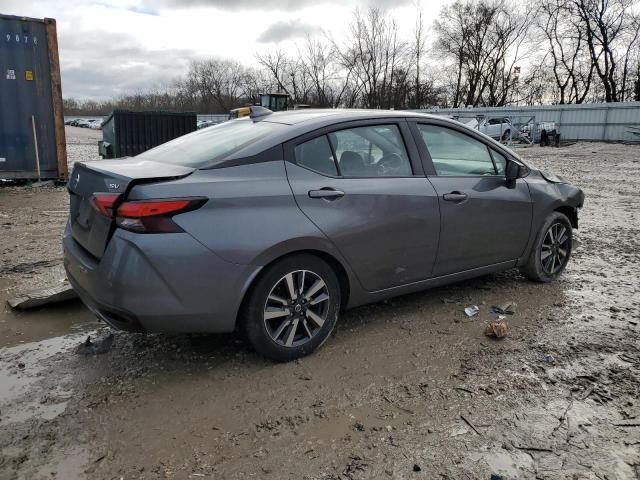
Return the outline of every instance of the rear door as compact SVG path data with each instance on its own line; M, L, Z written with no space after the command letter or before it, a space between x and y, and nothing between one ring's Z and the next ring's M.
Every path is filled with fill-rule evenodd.
M518 179L514 188L508 188L505 178L506 157L495 148L464 129L435 123L415 123L413 130L422 153L429 180L436 190L440 204L441 218L441 229L439 249L433 275L444 275L503 262L514 261L522 255L528 241L532 218L532 204L527 183L522 179Z
M379 120L354 122L317 131L285 144L286 165L288 178L298 205L306 215L336 246L349 263L366 291L376 291L428 278L431 274L437 250L440 218L436 192L424 176L416 146L405 121Z

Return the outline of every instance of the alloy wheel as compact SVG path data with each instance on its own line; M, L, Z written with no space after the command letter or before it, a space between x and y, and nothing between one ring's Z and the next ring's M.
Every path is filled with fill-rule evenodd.
M547 275L553 275L562 270L568 260L570 250L568 229L563 223L555 223L550 226L545 235L541 248L541 253L540 258L543 269Z
M281 346L290 347L296 347L308 342L319 332L327 319L331 300L326 282L317 274L308 270L298 270L286 274L273 286L266 300L263 317L266 330L273 341Z

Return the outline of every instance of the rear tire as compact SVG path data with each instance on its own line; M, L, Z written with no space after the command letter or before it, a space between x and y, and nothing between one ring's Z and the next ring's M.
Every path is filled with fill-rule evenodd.
M570 258L572 249L572 226L567 216L559 212L553 212L548 216L537 235L526 263L520 267L520 272L529 280L546 283L556 279L564 270Z
M328 338L337 322L341 301L341 291L337 275L327 263L318 257L307 254L296 254L285 258L267 267L261 274L252 287L240 313L240 323L247 338L258 354L275 361L285 362L306 356L320 347Z

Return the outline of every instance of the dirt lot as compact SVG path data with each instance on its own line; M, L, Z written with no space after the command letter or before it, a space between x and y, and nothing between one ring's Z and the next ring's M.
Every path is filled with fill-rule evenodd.
M116 334L114 346L107 354L85 357L74 352L88 332L97 339L108 334L78 302L19 315L2 306L0 322L0 478L204 478L325 479L418 478L483 479L496 472L505 478L640 479L640 194L640 146L583 143L558 149L531 148L521 151L532 163L564 176L585 190L587 196L572 262L558 283L547 285L529 283L515 270L355 309L344 315L334 336L317 354L289 364L273 364L259 358L236 336L183 336ZM0 303L23 288L62 280L60 238L68 202L64 188L40 189L10 187L0 189ZM482 335L490 306L510 301L517 302L508 337L497 342ZM74 159L96 156L92 132L70 129L70 153ZM469 320L462 311L466 305L479 304L482 312Z

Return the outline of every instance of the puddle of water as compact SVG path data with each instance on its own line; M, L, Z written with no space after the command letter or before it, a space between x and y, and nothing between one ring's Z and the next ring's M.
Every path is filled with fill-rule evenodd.
M534 463L532 457L524 452L514 451L508 452L503 450L501 451L472 452L469 457L475 462L482 461L488 465L492 472L505 476L507 478L520 478L524 470L529 471L533 471Z
M84 478L85 465L89 462L90 454L84 449L75 448L67 452L61 452L50 462L42 466L38 472L38 479L41 475L44 478L73 479Z
M45 308L20 312L12 310L6 305L7 295L0 294L0 303L6 304L3 310L0 306L0 348L26 344L50 338L87 330L93 330L99 325L93 315L78 301L74 300L64 303L49 306Z
M11 411L7 414L3 414L1 418L4 426L13 423L19 423L24 422L32 418L40 418L44 420L51 420L63 413L66 408L68 402L64 402L50 405L44 405L37 401L34 401L26 403L21 403L19 410Z
M46 370L50 365L50 359L60 353L66 352L78 345L84 339L84 334L73 334L7 348L0 348L0 405L1 417L3 425L10 423L23 422L32 418L41 418L48 420L54 418L63 412L66 406L67 400L73 392L63 389L61 385L67 383L69 376L61 376L57 381L58 385L54 388L39 384L44 383Z

